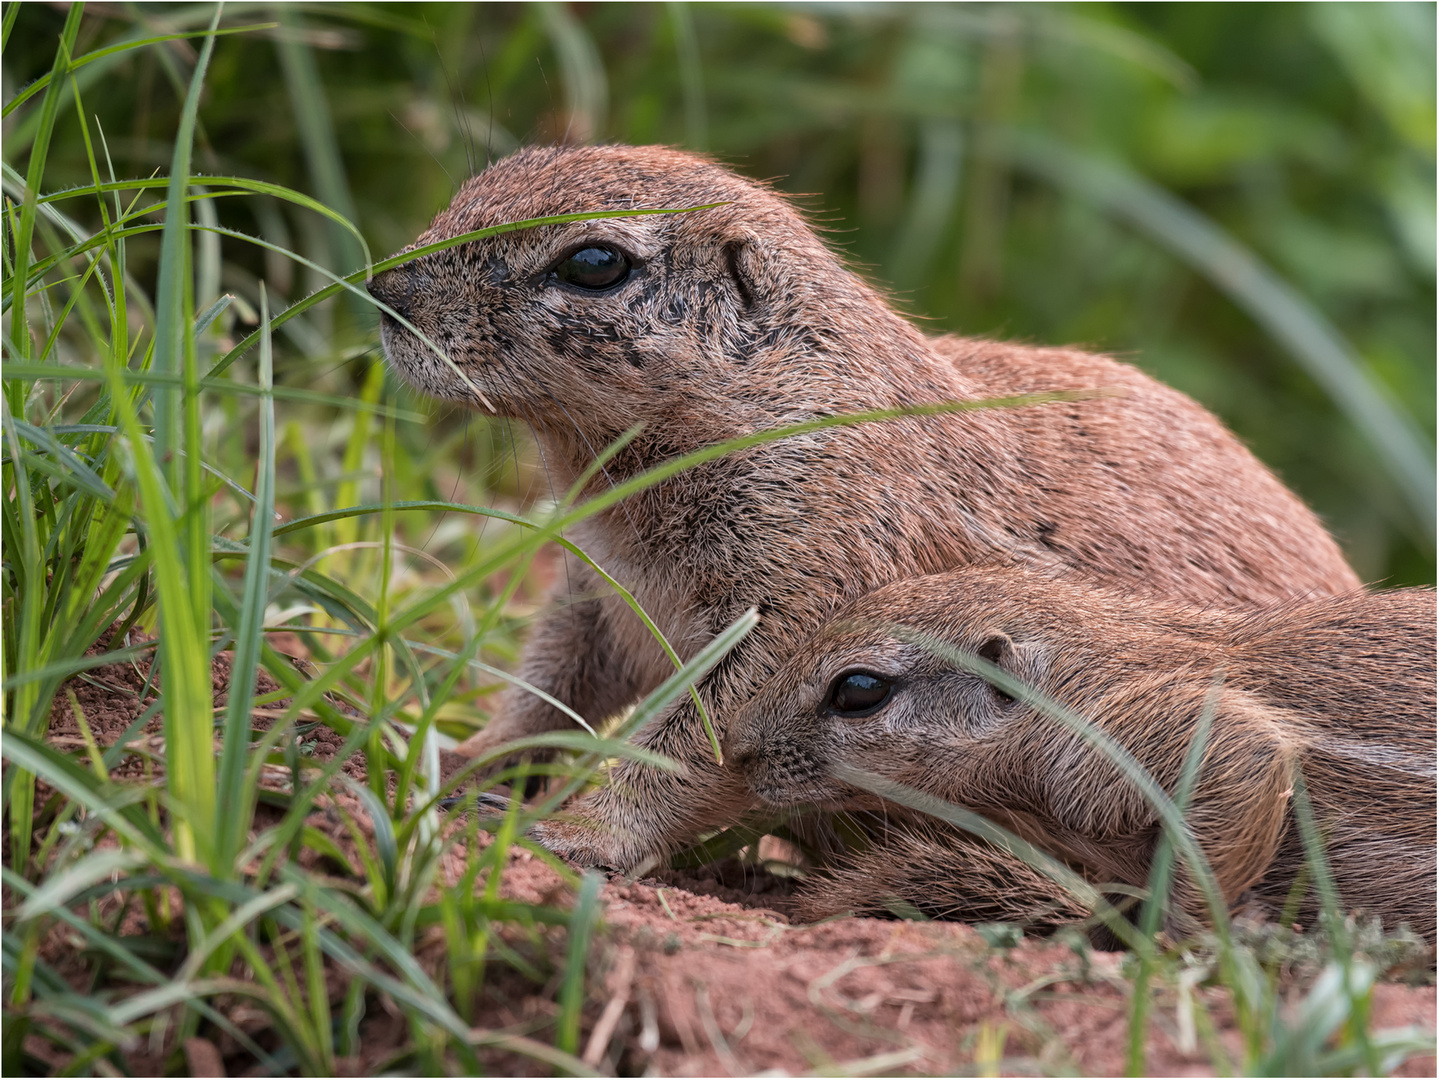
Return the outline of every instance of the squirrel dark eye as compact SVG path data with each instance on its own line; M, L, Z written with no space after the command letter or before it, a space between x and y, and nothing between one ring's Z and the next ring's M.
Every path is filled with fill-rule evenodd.
M575 252L556 265L551 273L558 281L587 290L604 290L621 282L629 275L631 268L630 260L620 251L606 246L585 247Z
M863 672L851 672L837 678L830 691L828 703L830 709L836 713L849 716L862 716L874 712L888 700L893 690L893 682L880 676Z

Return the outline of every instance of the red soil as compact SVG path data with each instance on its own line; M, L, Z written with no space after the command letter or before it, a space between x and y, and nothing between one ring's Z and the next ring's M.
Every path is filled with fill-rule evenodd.
M844 1071L865 1074L1029 1073L1065 1071L1114 1076L1125 1071L1130 983L1120 975L1124 956L1055 941L1026 940L1011 948L995 948L966 925L851 919L799 927L789 921L786 881L732 865L629 882L616 877L605 884L603 924L592 949L581 1049L586 1062L605 1073L699 1075ZM146 704L140 698L148 663L102 667L69 684L99 745L118 739ZM1165 991L1151 1013L1147 1069L1161 1075L1210 1075L1215 1069L1174 991ZM483 1028L499 1031L555 1014L555 986L538 987L495 968L476 1020ZM1373 1028L1435 1028L1436 989L1384 983L1374 990ZM362 1024L363 1057L339 1062L354 1075L372 1074L412 1037L408 1024L381 999ZM516 900L566 905L569 891L554 870L527 851L517 851L509 862L503 890ZM252 1064L222 1037L183 1048L192 1073ZM1237 1059L1239 1042L1222 990L1196 989L1219 1026L1218 1042ZM67 750L80 750L84 739L65 693L57 697L50 739ZM319 811L311 819L355 862L352 839L333 812ZM532 1058L506 1053L485 1057L497 1072L538 1073L549 1069ZM420 959L433 971L446 964L443 936L432 934L421 940ZM324 758L341 740L324 728L314 729L315 757ZM442 874L453 883L464 869L461 848L447 854ZM1408 1061L1400 1075L1435 1075L1434 1058ZM223 701L230 670L223 656L214 671L217 704ZM139 779L146 767L133 755L115 772ZM344 794L336 796L357 820L365 818L357 803ZM130 1063L141 1072L164 1061L140 1055ZM152 721L141 744L158 740L159 721ZM342 994L344 979L335 971L331 989ZM48 935L63 952L65 934ZM262 675L259 692L277 689ZM352 776L363 761L345 764Z

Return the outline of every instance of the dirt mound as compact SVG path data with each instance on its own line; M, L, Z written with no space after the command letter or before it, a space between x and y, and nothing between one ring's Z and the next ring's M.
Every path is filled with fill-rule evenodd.
M585 1060L604 1071L684 1076L822 1072L900 1074L1075 1072L1118 1076L1126 1070L1130 992L1124 954L1093 951L1077 938L1064 942L1027 939L999 948L967 925L848 918L807 926L794 925L783 911L765 905L766 882L758 881L749 903L737 903L650 878L632 882L616 877L604 887L606 932L597 970ZM1156 1075L1213 1075L1214 1067L1184 999L1160 996L1148 1043L1148 1069ZM1373 1028L1435 1027L1435 988L1380 984L1374 992ZM561 885L549 866L527 853L519 853L506 872L507 889L518 899L551 900ZM1220 1025L1216 1040L1237 1062L1242 1047L1223 990L1195 989ZM1430 1058L1408 1061L1398 1075L1433 1075L1436 1062Z

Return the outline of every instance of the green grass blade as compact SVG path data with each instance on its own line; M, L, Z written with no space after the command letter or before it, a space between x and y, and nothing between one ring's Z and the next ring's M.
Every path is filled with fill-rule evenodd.
M422 414L385 405L361 402L356 399L325 394L298 388L275 386L265 395L258 388L227 380L206 378L198 381L199 390L250 396L271 396L278 400L316 404L412 422L422 422L427 418ZM108 374L87 368L29 364L5 364L5 374L10 379L105 381L109 379ZM185 386L185 377L122 369L119 377L124 386ZM239 492L244 489L203 463L201 467Z
M168 849L164 837L135 805L145 794L144 789L132 788L128 791L102 790L94 773L40 741L18 732L9 732L6 736L0 753L16 765L43 779L70 800L80 803L89 812L99 817L124 840L134 845L154 861L162 858Z
M3 18L3 29L0 29L0 53L3 53L4 49L8 44L12 30L22 4L15 2L11 2L6 7Z
M551 731L514 740L476 759L482 765L528 749L563 749L592 755L602 758L626 758L663 771L680 772L679 764L664 755L646 749L620 738L592 736L583 732L567 731ZM655 695L658 702L667 703L675 694Z
M1149 880L1149 896L1142 910L1139 930L1144 947L1138 953L1139 962L1131 994L1129 1033L1128 1074L1132 1076L1147 1075L1145 1052L1148 1031L1149 983L1154 967L1153 945L1166 904L1174 863L1174 846L1167 833L1161 833L1152 862ZM1222 677L1217 677L1211 686L1184 761L1174 799L1176 807L1182 814L1186 811L1198 777L1218 706Z
M1376 974L1370 965L1355 956L1353 938L1346 920L1341 898L1303 774L1296 763L1293 772L1292 808L1304 850L1306 868L1319 896L1321 921L1325 928L1335 958L1339 988L1336 995L1344 998L1342 1013L1349 1039L1359 1050L1371 1075L1380 1075L1378 1055L1368 1033L1369 1023L1370 987ZM1301 1023L1297 1028L1302 1036L1309 1030ZM1310 1027L1319 1026L1315 1019Z
M1061 862L1009 831L977 814L850 764L840 762L831 771L838 780L872 792L889 801L915 809L948 822L1010 853L1051 878L1097 914L1121 941L1139 951L1144 943L1127 919L1113 908L1096 888Z
M13 498L7 497L3 518L5 549L18 596L18 620L12 631L16 673L42 666L45 661L43 614L46 575L28 469L23 462L18 435L7 397L0 397L0 424L10 457L10 482L14 490ZM6 781L5 802L10 819L11 851L16 866L24 873L30 861L34 808L34 774L23 768L12 769ZM3 702L6 735L21 729L38 735L49 705L41 696L39 684L17 686Z
M307 166L317 194L322 202L349 220L357 217L328 102L312 51L301 35L297 9L285 5L279 9L282 23L289 32L279 37L276 45L298 128ZM330 264L349 270L373 262L368 248L361 236L332 229Z
M608 85L603 65L593 40L567 5L547 0L536 6L556 54L563 76L568 124L562 140L585 144L603 138L608 106Z
M231 936L243 930L262 915L283 904L287 904L299 894L299 888L291 882L257 894L238 906L221 922L191 949L175 978L180 981L186 981L199 976L209 956L225 945Z
M600 913L599 897L602 880L597 872L590 870L583 875L571 918L565 967L559 997L560 1010L557 1026L556 1047L565 1053L574 1054L578 1052L580 1014L584 1001L586 965L589 957L589 942Z
M375 847L384 873L386 889L392 894L397 880L399 865L399 852L392 820L381 796L365 786L342 774L338 777L346 788L358 798L370 818L375 840Z
M254 793L243 788L255 681L260 666L270 571L270 552L275 513L275 423L274 410L272 341L268 325L268 298L261 285L261 342L258 378L261 391L259 453L254 507L234 647L232 670L219 765L217 794L219 805L226 808L211 867L216 876L227 876L233 872L233 861L249 830Z
M702 67L699 45L690 5L684 0L671 0L666 6L674 34L678 71L684 98L686 145L690 150L705 151L709 142Z
M22 923L41 915L49 914L52 909L65 906L78 893L118 873L136 868L146 862L143 855L114 847L96 851L59 871L52 869L45 881L28 897L17 913L17 920Z
M154 967L115 937L103 931L64 907L55 907L52 914L81 936L95 952L103 954L116 962L138 982L159 985L170 982L170 976ZM269 1075L279 1075L279 1067L272 1057L225 1017L204 1002L196 1000L189 1005L206 1019L229 1034L269 1070ZM32 895L36 887L0 865L0 880L18 895L27 898ZM131 879L120 879L122 887Z
M847 426L905 418L919 418L980 409L1022 407L1064 401L1087 400L1104 395L1105 391L1066 391L1018 395L1010 397L947 402L823 417L782 427L767 429L700 449L665 462L633 478L613 486L578 507L547 520L539 531L545 540L554 539L587 518L688 469L731 453L803 434ZM496 564L503 564L533 543L532 538L523 538L506 546L497 546L491 556L393 617L391 624L392 633L399 634L457 594L488 575Z
M54 429L35 426L15 417L7 417L7 423L13 426L15 432L37 446L49 451L64 467L58 474L71 484L95 498L108 503L116 499L116 492L98 476L91 467L83 462L70 447L61 442L54 433ZM31 457L22 451L22 457Z
M158 374L177 376L184 375L185 335L191 323L185 313L185 287L190 275L190 247L187 236L188 204L184 196L189 185L194 135L204 78L213 49L214 35L223 8L218 4L186 97L175 139L168 181L156 295L156 320L152 366ZM182 399L174 387L162 385L153 392L154 430L157 456L170 479L171 490L178 493L184 488L179 455L182 449Z
M80 27L83 4L71 4L62 33L52 69L52 81L43 102L39 130L33 145L26 175L24 196L12 251L14 262L12 286L10 339L17 358L28 358L30 354L29 324L25 314L29 264L38 202L50 141L61 99L62 81L58 78L67 68ZM23 413L23 402L12 401L12 412Z
M933 260L957 201L965 159L965 134L963 125L955 118L929 119L921 128L915 177L904 220L890 258L893 278L899 288L911 288L922 284L931 270Z
M475 240L546 225L656 214L689 213L711 209L724 203L711 203L689 207L603 211L556 215L524 220L476 230L442 241L420 246L376 262L369 269L369 274L376 274L433 253L450 249ZM273 329L310 308L367 279L367 271L356 271L302 299L274 317L271 323ZM217 361L208 373L213 377L224 371L258 342L259 330L248 335Z
M759 622L760 618L755 609L749 609L698 651L694 657L642 700L625 720L611 735L612 739L626 739L661 711L676 697L698 682L736 646Z
M894 631L903 638L922 646L944 661L984 679L1009 696L1035 709L1078 736L1110 759L1153 807L1171 841L1182 855L1205 897L1218 934L1227 940L1227 905L1215 882L1206 857L1195 840L1175 802L1131 752L1086 718L1044 694L1021 682L999 667L932 636L897 626Z
M692 685L698 682L736 646L759 623L759 616L753 608L744 613L708 643L688 662L638 703L627 718L609 734L608 739L617 742L627 741L638 731ZM540 815L551 813L568 797L589 782L590 773L601 759L591 753L583 758L574 776L547 797L535 810ZM551 738L557 735L575 740L588 738L577 733L548 733Z
M239 27L232 27L207 31L173 33L128 40L83 54L68 65L68 72L74 72L91 64L126 51L171 41L203 37L210 33L217 37L273 29L277 23L263 23ZM47 73L25 87L0 109L0 118L8 117L12 112L50 84L54 73ZM21 5L15 4L6 12L7 28L13 20L13 13Z
M180 561L168 554L179 551L180 537L163 475L142 432L119 371L112 362L108 369L111 395L128 446L145 521L151 541L163 556L152 561L160 612L160 657L165 679L163 694L169 788L185 811L174 824L177 848L183 858L195 859L203 853L208 860L215 812L212 700L208 643L195 637L195 613Z

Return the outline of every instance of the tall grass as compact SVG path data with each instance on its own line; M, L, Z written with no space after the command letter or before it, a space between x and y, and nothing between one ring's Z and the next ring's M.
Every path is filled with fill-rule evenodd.
M92 132L77 74L102 57L75 53L83 9L72 7L43 94L26 178L9 171L5 253L4 537L5 801L10 857L3 873L7 892L5 1069L34 1071L25 1038L39 1036L83 1071L143 1044L176 1048L204 1022L229 1033L267 1069L332 1075L338 1055L351 1055L366 1002L381 992L400 1006L413 1028L414 1069L479 1068L479 1048L507 1049L575 1074L589 1071L574 1056L589 936L597 911L593 878L581 883L574 912L502 901L498 889L510 848L546 808L512 810L495 844L453 827L439 800L463 778L441 785L435 750L442 709L493 687L484 653L513 654L510 604L541 546L600 507L560 505L545 519L446 501L396 502L393 481L359 503L373 446L385 477L400 473L396 425L408 418L376 366L358 402L293 391L287 397L337 414L350 431L339 448L340 483L317 489L311 448L297 439L287 482L276 418L274 331L341 291L356 297L369 265L341 279L287 249L265 246L332 279L326 288L272 316L263 283L255 330L227 349L220 342L239 327L234 295L201 295L207 236L264 244L215 224L210 200L237 197L285 199L358 238L353 224L300 193L235 177L193 176L190 150L221 11L215 8L188 86L167 180L117 180L103 132ZM494 965L497 926L571 928L554 1044L488 1032L467 1022L485 965ZM147 655L154 702L104 754L84 726L89 752L75 759L45 741L55 692L66 678ZM396 535L400 516L420 535L456 511L502 526L436 580L406 574ZM306 819L323 804L355 822L363 887L343 890L296 860L302 848L347 861ZM60 193L45 190L45 156L56 115L68 91L84 137L92 182ZM153 931L184 938L178 974L163 973L97 912L110 896L144 909ZM78 994L40 951L45 929L57 920L77 929L97 953L97 995ZM754 624L751 615L698 654L634 711L636 725L684 692ZM163 756L144 785L112 779L128 737L153 716L163 717ZM575 754L571 792L606 758L641 753L624 741L575 732L536 741ZM266 1052L208 1001L238 993L268 1013L283 1049ZM413 958L418 927L445 925L453 950L453 972L437 984ZM299 733L318 719L346 736L334 757L301 769ZM321 670L306 680L265 636L282 627L302 634ZM131 270L128 246L151 231L161 234L152 294ZM263 828L254 816L264 768L288 766L289 788L265 792L283 814ZM439 858L454 845L467 846L468 879L437 887ZM212 661L229 650L231 681L224 707L214 705ZM349 981L340 1016L332 1016L325 972L338 968ZM276 528L276 507L299 496L314 513ZM353 751L364 752L368 785L347 780L340 768ZM474 587L499 573L509 581L474 611ZM138 982L140 991L116 996L105 972ZM224 414L249 421L217 436L210 421ZM256 698L257 672L265 671L282 689ZM253 383L233 377L253 345ZM85 201L99 228L77 224Z

